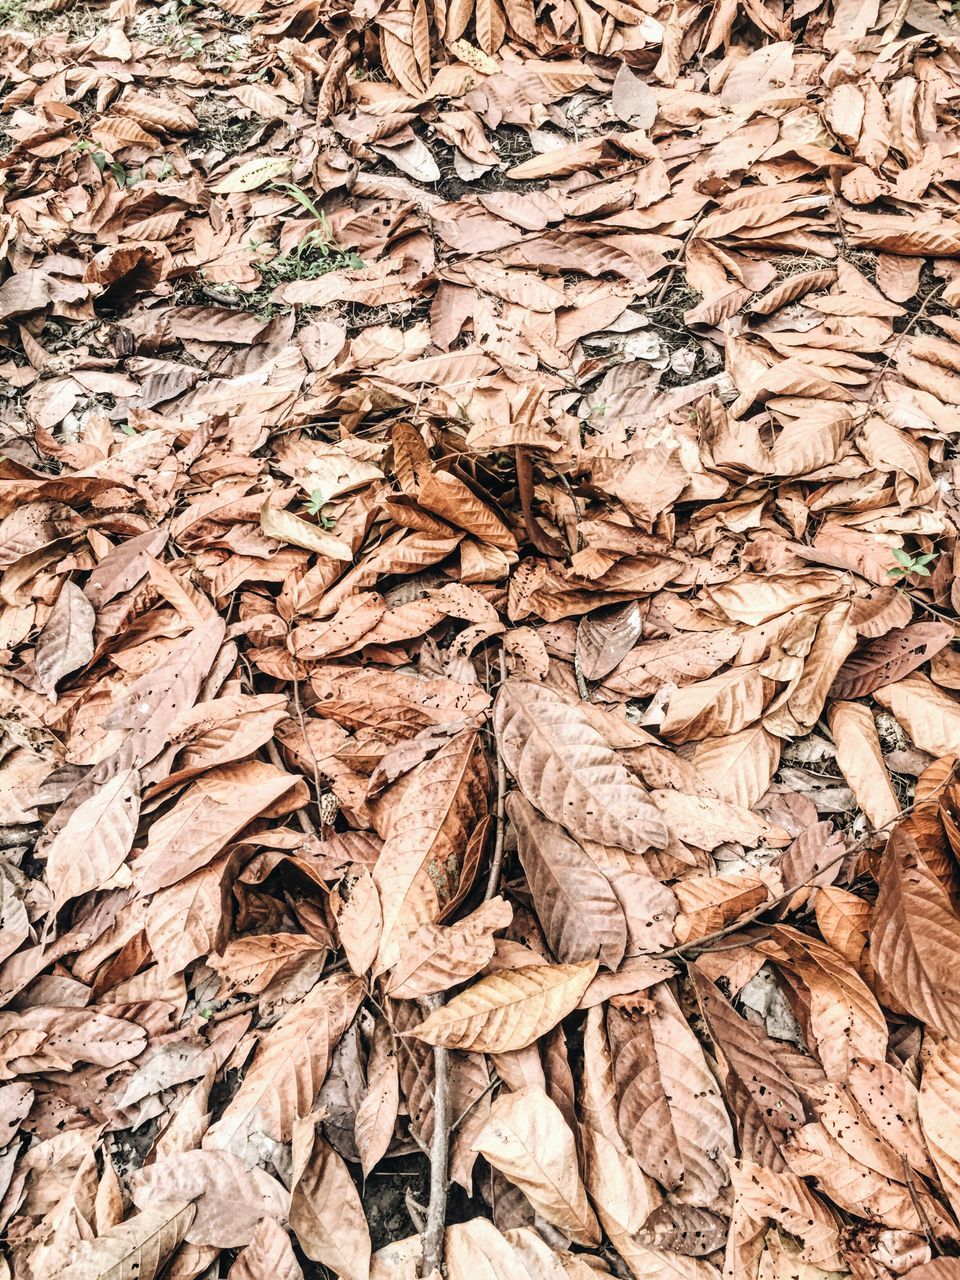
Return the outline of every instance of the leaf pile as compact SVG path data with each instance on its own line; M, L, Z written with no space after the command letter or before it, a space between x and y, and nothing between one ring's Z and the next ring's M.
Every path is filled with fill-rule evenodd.
M0 107L0 651L0 1274L23 1280L339 1278L406 1280L442 1263L450 1280L630 1276L640 1280L958 1280L960 1270L960 724L958 471L960 385L959 22L946 1L403 0L29 6L5 0Z

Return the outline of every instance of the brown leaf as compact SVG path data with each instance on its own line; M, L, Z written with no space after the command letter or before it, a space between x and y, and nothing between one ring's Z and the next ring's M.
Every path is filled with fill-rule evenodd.
M828 721L837 749L837 765L853 791L858 803L874 827L883 829L895 820L900 811L900 805L884 763L882 751L873 716L864 704L849 702L836 702L829 710Z
M287 1212L288 1196L281 1184L260 1169L247 1170L239 1160L222 1151L194 1150L163 1157L136 1172L131 1180L133 1198L138 1207L149 1206L151 1210L179 1208L186 1201L192 1202L197 1212L185 1227L184 1238L191 1243L232 1249L248 1244L258 1223L264 1216L283 1217Z
M272 1217L264 1217L255 1229L249 1243L239 1254L227 1274L227 1280L258 1280L268 1275L278 1280L303 1280L303 1274L292 1248L289 1237L284 1229Z
M410 1034L427 1043L494 1053L525 1048L554 1027L575 1008L597 970L596 960L566 965L534 965L515 970L498 971L487 976L430 1014L418 1027L411 1029Z
M460 732L427 761L417 767L403 780L403 794L390 813L390 826L373 874L383 909L383 928L377 960L378 973L393 966L398 961L403 938L420 924L438 922L460 902L470 888L477 868L463 857L469 831L482 819L486 810L487 769L476 732ZM392 793L388 792L383 801L389 804Z
M628 940L627 922L622 905L609 878L584 850L559 825L545 820L519 792L512 792L507 800L507 812L517 832L519 858L524 869L538 916L554 954L565 964L597 957L609 968L616 971L624 955Z
M607 1021L619 1105L617 1125L638 1165L683 1203L704 1206L712 1204L727 1180L726 1160L734 1154L733 1135L724 1103L699 1045L669 990L660 984L646 996L620 1001L608 1010Z
M299 778L260 761L248 761L211 770L188 787L172 808L152 824L148 841L134 867L134 878L144 894L178 882L216 857L230 839L260 813L282 800L291 808L299 807L303 785Z
M960 924L946 891L924 861L922 852L903 826L894 830L886 846L880 889L870 928L870 959L882 981L904 1007L946 1035L960 1036L960 985L952 958L960 941Z
M96 621L96 613L83 591L70 581L65 581L37 643L35 665L41 688L48 694L53 694L57 684L64 676L86 665L94 654L93 632Z
M356 1012L363 995L359 979L339 972L315 985L309 993L264 1034L255 1056L240 1085L218 1122L206 1134L205 1143L209 1149L228 1151L245 1158L250 1145L255 1152L266 1137L276 1143L289 1142L295 1121L307 1114L328 1071L333 1049Z
M911 673L945 647L954 637L954 628L942 623L930 622L893 629L848 658L838 673L830 690L830 697L840 699L862 697Z
M191 1203L171 1204L162 1208L153 1208L137 1214L103 1232L94 1239L83 1240L75 1246L72 1261L63 1269L56 1272L56 1280L100 1280L108 1276L120 1280L155 1280L171 1255L181 1243L196 1214L196 1206Z
M740 1017L712 983L693 966L689 972L711 1036L728 1069L725 1084L725 1094L738 1117L742 1150L769 1170L785 1169L782 1151L790 1135L812 1115L811 1092L817 1090L821 1076L815 1065L792 1048L772 1040L760 1029Z
M120 770L75 808L46 851L48 877L58 906L89 891L104 887L121 868L134 842L140 814L141 776L135 768Z
M399 999L414 999L448 989L472 977L487 965L494 955L493 933L509 926L513 917L513 909L502 897L496 896L460 921L450 926L423 925L404 941L399 960L390 972L385 988L388 994Z
M494 707L494 726L502 756L525 796L550 820L562 824L575 838L616 845L635 853L667 844L666 826L639 783L629 774L603 738L577 707L565 702L550 690L528 682L509 680L502 685Z
M538 1213L579 1244L599 1244L600 1232L578 1172L574 1138L560 1111L541 1089L529 1087L513 1093L502 1093L493 1103L488 1121L475 1139L473 1147L523 1191Z
M586 614L578 623L576 655L582 675L587 680L601 680L617 667L634 646L642 631L642 615L638 601L633 601L623 606Z
M302 1249L308 1257L329 1267L346 1280L368 1280L371 1251L369 1231L358 1194L345 1164L329 1144L320 1136L313 1117L295 1121L293 1132L293 1166L289 1221Z
M399 1083L397 1057L393 1034L386 1020L380 1017L375 1024L367 1065L367 1080L365 1092L357 1109L355 1127L356 1145L361 1158L361 1167L365 1178L385 1154L392 1140L399 1108Z

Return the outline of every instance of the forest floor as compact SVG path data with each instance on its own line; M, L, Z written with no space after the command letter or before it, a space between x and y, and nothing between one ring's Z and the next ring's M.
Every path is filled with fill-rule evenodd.
M0 1280L285 1280L333 1275L349 1280L597 1280L960 1280L960 630L960 317L960 20L937 0L322 0L0 3Z

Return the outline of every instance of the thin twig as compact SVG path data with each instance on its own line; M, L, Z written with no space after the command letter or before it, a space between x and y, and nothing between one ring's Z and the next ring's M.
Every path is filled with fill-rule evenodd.
M430 1152L430 1194L425 1225L422 1231L422 1258L419 1273L421 1277L430 1277L434 1271L442 1274L443 1260L443 1248L449 1180L448 1173L449 1145L451 1123L450 1108L450 1070L448 1050L441 1046L433 1046L434 1086L433 1093L434 1121ZM428 1013L442 1006L444 998L439 994L425 996L420 1002L424 1012Z
M809 887L814 878L835 866L868 844L877 836L893 827L922 804L930 803L950 782L956 771L956 764L945 779L927 795L904 808L890 821L878 827L870 829L862 838L822 865L815 866L806 879L790 887L753 911L715 932L685 944L657 953L657 958L685 957L693 952L709 951L711 943L743 929L792 896L801 889Z
M901 1154L902 1167L905 1181L914 1210L921 1225L928 1244L934 1257L939 1256L942 1252L938 1244L928 1216L925 1209L916 1193L913 1183L910 1166L906 1155Z
M296 818L304 834L315 838L319 835L317 829L302 807L296 810ZM266 750L271 762L281 771L286 772L286 768L278 750L275 740L271 738L266 745Z
M897 354L904 339L924 315L929 305L941 292L946 284L939 284L928 293L919 308L909 320L901 332L897 335L897 339L882 366L866 406L869 410L875 402L888 369Z
M675 259L670 264L665 277L654 299L654 307L660 304L676 273L684 259L686 249L698 225L705 215L706 209L706 204L696 216L684 239Z
M299 690L299 681L295 672L292 680L295 707L299 724L306 748L311 759L314 778L315 796L315 803L320 813L321 807L322 789L320 781L320 775L319 764L314 747L307 731Z
M894 588L919 608L938 618L954 627L960 626L960 621L956 616L947 613L930 604L921 597L916 595L902 587L898 586Z
M496 744L497 773L496 828L494 850L484 900L488 900L497 894L504 852L505 826L506 772L504 760L498 744ZM501 685L507 678L505 652L501 646L499 654Z

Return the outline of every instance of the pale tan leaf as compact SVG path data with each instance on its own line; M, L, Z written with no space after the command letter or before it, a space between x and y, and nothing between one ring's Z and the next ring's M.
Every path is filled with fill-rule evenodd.
M362 977L374 963L381 940L382 918L380 899L373 876L366 867L355 863L331 897L331 906L336 923L339 940L352 971Z
M228 854L176 884L155 894L147 909L145 928L150 947L164 977L180 972L198 958L219 950L225 938L232 878L228 873Z
M229 990L258 994L274 984L279 984L296 974L301 975L308 981L319 976L329 947L306 934L278 933L274 934L257 934L231 939L221 955L209 955L208 962L211 968L220 975Z
M183 1239L196 1213L196 1206L191 1203L171 1204L162 1208L146 1210L103 1232L95 1239L81 1241L75 1248L73 1259L68 1265L51 1276L49 1280L154 1280Z
M758 723L736 733L723 737L706 739L697 743L690 759L711 783L720 797L744 809L752 809L767 791L780 762L782 742Z
M235 1157L220 1151L194 1150L163 1157L136 1172L131 1179L132 1196L138 1207L180 1206L187 1200L194 1202L196 1213L185 1229L184 1237L189 1243L227 1248L234 1248L248 1244L259 1221L265 1216L284 1217L290 1199L281 1184L260 1169L248 1169Z
M46 850L48 881L53 891L57 906L83 894L102 887L119 871L133 845L140 814L141 775L135 768L119 770L74 810Z
M477 910L451 926L424 925L404 941L399 961L390 972L385 989L394 998L413 999L445 990L474 976L493 958L495 948L493 933L509 926L513 917L513 909L502 897L497 896L482 904Z
M837 748L837 764L854 793L858 803L874 827L883 828L895 820L900 810L900 805L885 765L874 719L868 707L860 703L838 702L831 706L827 720Z
M239 1254L227 1274L227 1280L261 1280L268 1276L273 1280L303 1280L303 1273L297 1260L286 1231L272 1217L264 1217L256 1227L249 1243Z
M888 1034L886 1020L872 992L850 963L820 940L785 925L773 928L770 940L757 943L757 949L797 978L807 990L807 1016L819 1058L829 1079L845 1082L854 1058L884 1058L887 1050Z
M342 540L327 532L321 527L313 524L289 511L272 507L267 501L260 511L260 526L265 535L280 542L300 547L336 561L350 561L354 558L352 548Z
M883 1060L857 1059L851 1064L846 1083L851 1096L879 1134L919 1172L928 1177L934 1177L935 1173L924 1140L919 1117L919 1094L916 1086L903 1071Z
M293 1130L293 1168L289 1223L307 1257L329 1267L344 1280L368 1280L371 1252L369 1231L357 1190L343 1160L320 1135L313 1116L295 1122Z
M570 965L530 965L521 969L498 971L487 976L432 1013L408 1033L429 1044L494 1053L524 1048L554 1027L576 1007L599 966L596 960Z
M888 709L903 726L916 746L936 756L945 756L956 752L960 743L960 703L930 681L927 677L916 672L892 684L875 690L873 695L879 704Z
M712 876L692 876L678 882L674 888L681 910L675 922L675 931L678 942L687 943L712 935L755 910L771 898L769 887L759 875L746 871Z
M275 180L290 169L290 161L282 157L262 157L247 161L209 189L215 194L226 194L254 190Z
M751 1217L759 1221L772 1220L800 1242L802 1259L826 1270L843 1268L838 1223L830 1212L801 1179L787 1171L775 1172L742 1158L731 1170L735 1201Z
M738 842L751 847L763 846L776 848L787 847L791 838L783 829L767 822L750 810L717 799L688 795L674 790L656 790L650 793L671 833L687 844L710 850L730 841Z
M306 800L305 786L300 778L261 761L250 760L212 770L190 785L168 812L153 821L145 848L134 865L134 879L144 894L176 883L207 864L219 853L230 839L260 813L285 798L293 809Z
M600 1231L579 1175L574 1138L560 1111L540 1088L528 1087L513 1093L501 1093L492 1105L489 1118L472 1146L523 1191L539 1214L580 1244L599 1244Z
M737 733L760 718L767 700L767 685L757 666L735 667L717 676L677 690L671 694L661 732L664 737L676 742L685 742Z

